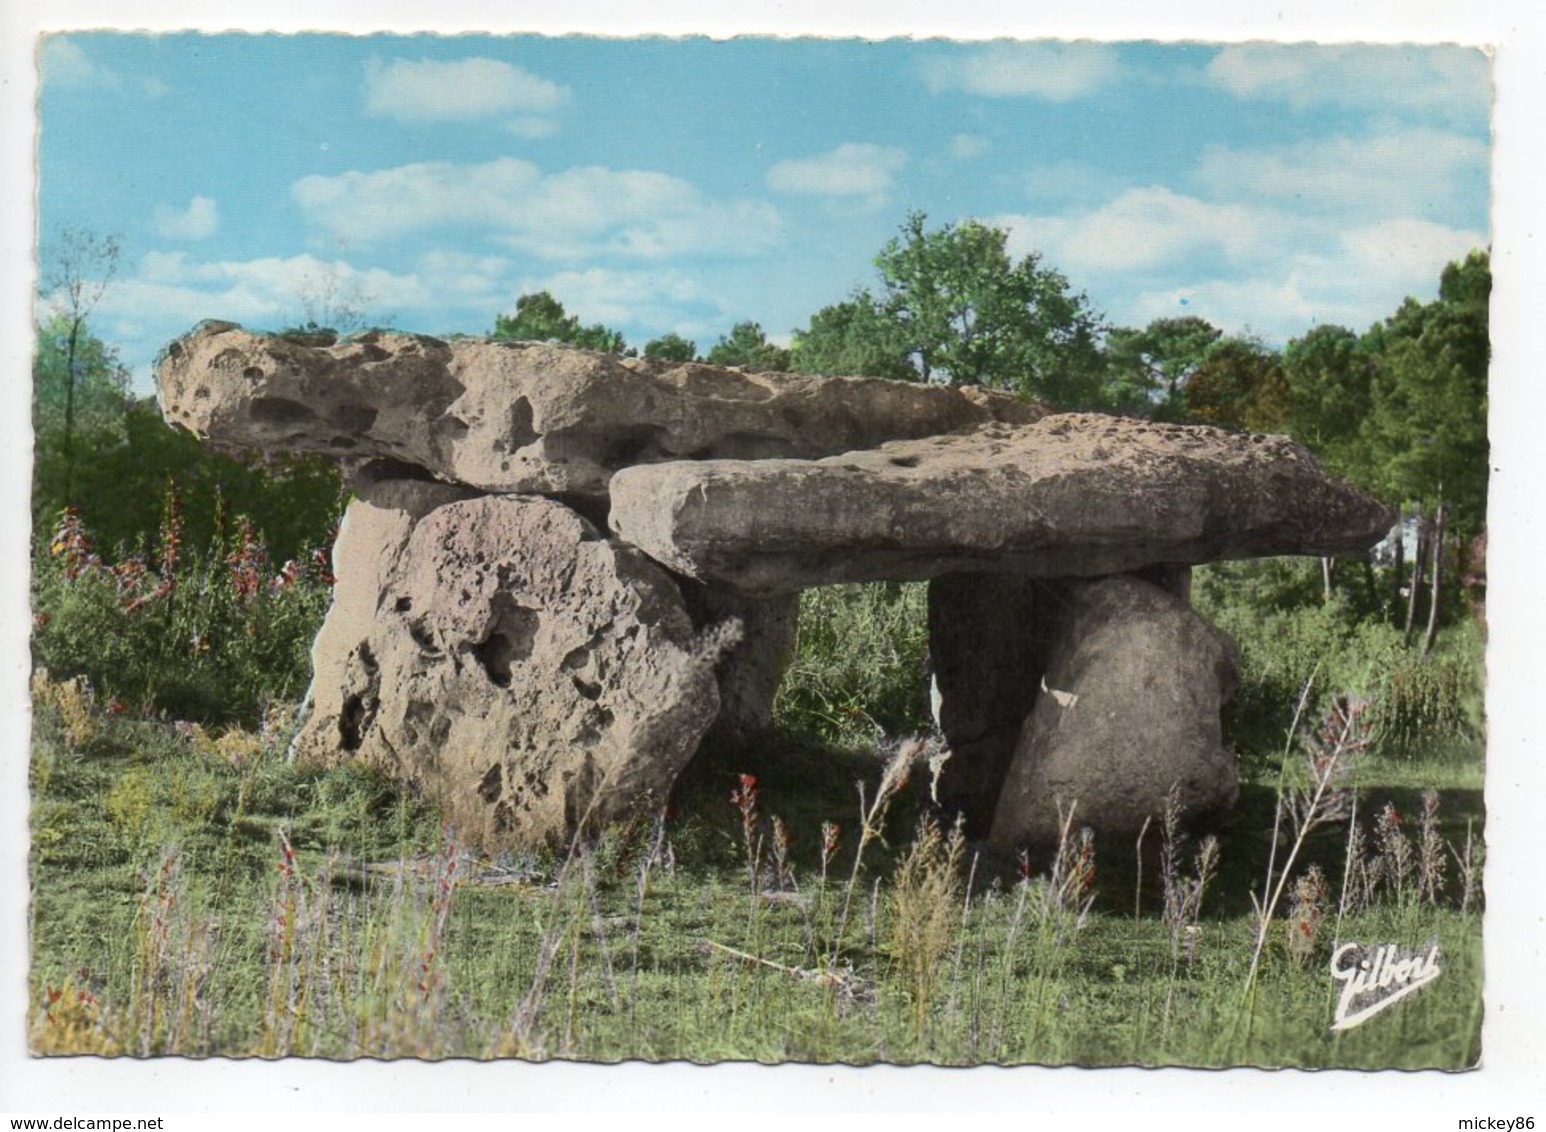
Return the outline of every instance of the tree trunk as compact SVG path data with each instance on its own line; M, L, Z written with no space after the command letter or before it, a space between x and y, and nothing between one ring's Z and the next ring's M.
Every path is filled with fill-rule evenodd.
M74 426L76 383L76 360L81 319L72 319L67 348L66 371L66 398L64 440L65 484L64 500L67 506L73 506L74 440Z
M1424 577L1425 556L1427 551L1428 535L1428 523L1426 517L1419 511L1417 515L1416 544L1414 548L1412 572L1408 589L1403 638L1403 646L1410 649L1415 628L1418 600Z
M1432 541L1432 571L1430 605L1422 652L1425 657L1433 646L1438 627L1441 592L1444 539L1444 506L1441 498L1436 511Z
M1323 604L1329 604L1332 600L1334 592L1333 579L1333 558L1324 555L1320 560L1323 584Z
M1390 586L1390 600L1388 617L1393 621L1401 604L1401 585L1405 570L1405 537L1406 515L1403 509L1398 515L1398 523L1395 530L1394 563Z
M1362 569L1369 609L1376 612L1379 608L1379 600L1378 587L1371 553L1362 557Z

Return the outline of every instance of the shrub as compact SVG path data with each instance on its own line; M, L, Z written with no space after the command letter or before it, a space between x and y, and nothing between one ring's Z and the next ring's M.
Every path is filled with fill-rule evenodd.
M783 725L844 745L872 744L879 736L916 732L928 728L924 678L927 649L926 587L921 584L878 583L809 589L802 594L795 654L775 699L775 715Z
M1240 686L1225 710L1226 733L1235 747L1250 757L1280 752L1302 687L1312 681L1311 709L1325 710L1332 689L1370 701L1370 748L1378 755L1408 758L1425 753L1449 753L1480 738L1483 679L1479 636L1474 624L1463 619L1440 634L1440 647L1427 656L1403 644L1401 631L1339 590L1328 603L1321 597L1319 568L1313 560L1266 559L1254 562L1218 564L1196 570L1193 595L1197 609L1234 640L1241 654Z
M65 508L49 542L33 554L34 662L58 678L83 677L113 711L159 712L185 718L256 724L266 701L298 698L309 680L309 649L331 596L326 552L273 573L261 535L242 517L230 533L199 554L184 547L181 512L175 489L169 489L154 559L134 554L110 564L97 555L84 522L73 509Z

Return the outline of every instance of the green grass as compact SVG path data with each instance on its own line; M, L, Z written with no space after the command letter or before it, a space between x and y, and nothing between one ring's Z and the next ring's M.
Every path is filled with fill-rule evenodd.
M448 848L435 816L364 771L301 772L285 764L279 736L249 745L179 735L163 725L97 717L91 735L72 750L53 710L41 710L33 746L32 1041L38 1051L251 1056L487 1057L932 1063L1214 1065L1464 1068L1479 1057L1481 974L1480 897L1461 913L1451 861L1447 896L1434 905L1391 892L1343 921L1337 938L1415 946L1437 936L1445 970L1438 982L1353 1031L1329 1032L1335 989L1327 971L1330 925L1307 960L1290 956L1281 908L1260 978L1248 989L1253 930L1248 892L1261 888L1270 842L1276 782L1251 782L1219 835L1222 859L1185 954L1162 917L1157 840L1147 845L1141 885L1133 846L1097 846L1092 903L1080 924L1078 900L1047 903L1042 880L1051 861L1034 862L1037 878L1024 884L1012 864L979 859L938 912L949 934L922 1009L915 976L893 951L898 863L911 845L928 784L920 772L887 805L846 900L859 834L859 781L873 803L883 764L872 749L828 746L787 732L754 750L707 750L679 784L672 823L615 832L569 861L528 857L482 861ZM1426 771L1442 766L1441 831L1454 846L1482 833L1479 763L1368 760L1360 772L1358 813L1372 816L1385 801L1415 814ZM757 776L760 854L766 879L771 814L787 822L794 887L752 894L742 814L728 799L743 772ZM1306 853L1340 887L1345 825L1312 835ZM842 846L821 880L820 822L842 825ZM95 1000L70 1009L81 990Z

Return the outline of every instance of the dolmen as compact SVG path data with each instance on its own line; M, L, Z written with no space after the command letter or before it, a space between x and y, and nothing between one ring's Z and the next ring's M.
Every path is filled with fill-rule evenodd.
M345 339L256 335L230 323L205 322L166 348L156 376L164 418L222 447L331 456L342 464L353 492L334 550L335 598L313 649L314 676L295 757L317 765L357 759L383 769L441 807L463 841L491 849L563 844L579 833L659 807L710 730L733 742L769 728L773 697L793 646L800 590L842 582L928 580L928 633L941 732L950 752L936 785L940 805L1003 853L1054 840L1068 811L1103 834L1136 834L1175 785L1191 814L1228 809L1239 793L1235 761L1222 742L1220 712L1237 682L1234 646L1189 607L1192 564L1279 554L1362 554L1394 525L1392 510L1327 474L1306 449L1286 438L1083 413L1054 413L1006 394L867 378L771 374L599 354L554 345L371 332Z

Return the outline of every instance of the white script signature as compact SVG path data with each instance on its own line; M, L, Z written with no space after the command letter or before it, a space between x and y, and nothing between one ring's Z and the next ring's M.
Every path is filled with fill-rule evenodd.
M1354 943L1343 943L1335 949L1330 962L1331 975L1343 985L1334 1018L1333 1031L1349 1030L1432 982L1441 974L1438 942L1434 940L1427 943L1425 951L1409 951L1392 944L1368 947Z

